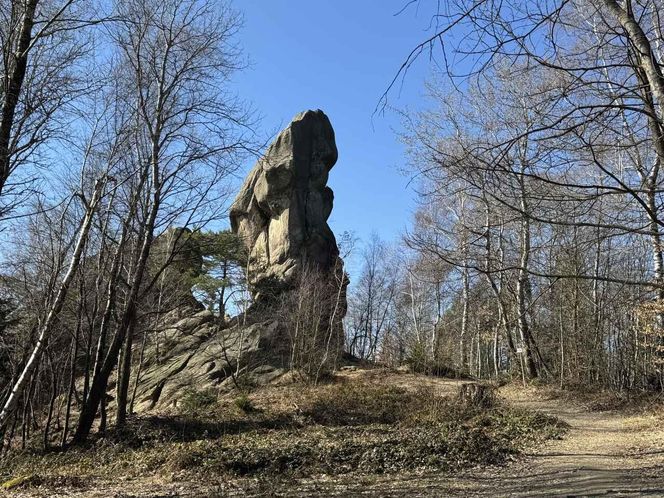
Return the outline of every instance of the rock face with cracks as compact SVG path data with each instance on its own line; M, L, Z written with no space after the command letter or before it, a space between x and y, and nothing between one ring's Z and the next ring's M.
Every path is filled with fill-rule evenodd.
M278 355L271 353L278 350L281 341L278 321L269 319L241 326L239 324L220 330L212 313L205 310L177 320L178 313L173 311L171 324L158 331L159 347L152 346L147 350L136 394L135 408L139 413L155 409L176 408L187 392L211 390L222 392L232 390L238 381L251 385L264 385L284 374L285 369Z
M310 266L324 274L343 273L338 247L333 233L327 223L333 204L333 192L327 185L328 175L338 158L334 131L328 118L321 110L300 113L279 135L248 175L231 208L230 218L233 231L237 233L249 250L248 277L255 302L267 301L294 287L303 268Z

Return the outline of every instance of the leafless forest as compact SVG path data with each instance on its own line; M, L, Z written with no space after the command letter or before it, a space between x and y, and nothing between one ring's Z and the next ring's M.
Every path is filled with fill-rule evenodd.
M483 378L508 374L569 384L625 389L662 389L663 343L661 325L663 268L661 234L661 166L663 149L664 78L662 74L662 5L657 2L528 2L458 1L440 9L435 18L439 31L412 52L401 73L418 57L437 56L441 69L440 78L429 83L430 111L405 116L412 177L422 204L402 244L410 250L404 261L402 245L391 248L376 239L366 249L348 321L352 353L397 362L410 361L433 369L451 367Z
M285 355L295 383L312 390L336 369L378 368L432 378L462 379L478 386L508 385L525 391L535 385L567 390L656 396L664 390L664 42L664 0L456 0L438 3L412 0L403 7L427 12L430 29L377 91L375 119L388 112L399 113L404 126L397 137L407 148L407 177L418 206L410 226L398 240L358 240L353 233L337 234L340 258L358 263L332 290L333 314L330 319L330 292L314 271L301 274L298 292L279 302L278 320L287 330ZM226 221L242 166L262 156L267 140L256 132L260 113L228 84L248 63L236 36L242 25L241 2L213 0L2 0L0 10L0 459L31 450L67 453L122 430L141 414L145 381L173 347L164 331L190 308L211 313L217 331L240 330L255 310L251 254ZM424 111L401 110L395 94L413 65L427 60L432 69ZM228 377L243 394L241 346ZM343 351L333 355L336 322L343 313ZM353 393L371 406L371 393ZM244 393L237 406L252 411ZM309 413L298 400L296 416Z

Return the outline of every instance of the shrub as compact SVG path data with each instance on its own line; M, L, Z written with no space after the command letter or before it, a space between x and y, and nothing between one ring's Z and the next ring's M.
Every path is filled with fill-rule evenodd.
M351 426L378 423L394 423L403 419L415 400L415 394L397 386L387 386L345 383L339 385L329 386L313 397L305 405L303 409L304 415L321 425Z
M467 376L450 366L451 360L439 357L431 358L423 345L420 345L413 348L410 354L406 359L405 362L411 372L441 377L452 378L467 378Z
M252 402L246 394L242 394L234 400L234 404L242 411L246 413L256 412L256 409Z
M300 374L298 380L316 385L321 380L329 377L335 369L342 351L344 341L342 320L345 307L345 290L347 279L342 267L335 267L332 277L322 273L316 267L307 265L300 271L295 289L281 297L279 313L288 335L289 361L291 370Z
M203 415L202 411L211 411L218 406L217 392L213 389L209 388L201 391L193 389L186 390L179 402L179 410L182 414L191 415Z

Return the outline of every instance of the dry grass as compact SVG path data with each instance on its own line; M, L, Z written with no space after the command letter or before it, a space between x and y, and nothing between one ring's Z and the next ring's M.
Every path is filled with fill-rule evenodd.
M488 409L474 408L455 402L456 383L407 374L373 370L342 373L327 385L305 386L286 383L261 388L252 393L215 399L208 393L190 392L181 414L134 418L126 429L93 442L89 447L54 453L25 450L0 464L0 482L21 478L14 486L22 489L66 482L75 487L106 480L143 479L150 475L166 481L203 481L221 476L231 479L246 475L263 480L342 474L373 475L418 471L453 471L472 466L504 463L523 450L546 439L559 436L564 431L563 424L548 416L498 405Z

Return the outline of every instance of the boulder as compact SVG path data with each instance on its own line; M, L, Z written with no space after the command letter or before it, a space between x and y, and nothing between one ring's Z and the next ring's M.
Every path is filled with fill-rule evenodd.
M181 320L159 333L159 347L152 346L148 349L136 394L135 409L139 412L160 409L177 408L183 396L190 390L202 391L213 389L224 392L234 389L237 383L267 384L285 372L284 351L280 347L283 343L279 335L279 322L273 318L246 325L236 323L233 327L221 330L214 322L212 313L203 311Z

